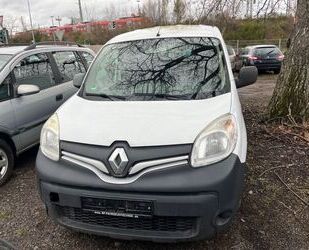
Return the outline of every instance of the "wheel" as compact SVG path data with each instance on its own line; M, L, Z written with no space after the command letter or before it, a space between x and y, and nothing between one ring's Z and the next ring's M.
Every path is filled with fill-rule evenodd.
M0 139L0 186L1 186L9 179L12 174L14 165L14 157L13 152L11 148L4 140Z
M281 69L276 69L275 71L274 69L274 74L276 74L276 75L280 73Z

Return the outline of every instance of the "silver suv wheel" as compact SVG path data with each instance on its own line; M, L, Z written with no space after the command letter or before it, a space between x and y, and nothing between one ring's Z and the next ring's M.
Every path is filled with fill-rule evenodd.
M9 165L8 158L8 157L6 153L0 148L0 180L4 177L7 172L8 168L8 163Z
M7 180L9 179L13 172L14 164L15 159L14 154L11 147L7 142L0 138L0 186L1 186L6 183Z

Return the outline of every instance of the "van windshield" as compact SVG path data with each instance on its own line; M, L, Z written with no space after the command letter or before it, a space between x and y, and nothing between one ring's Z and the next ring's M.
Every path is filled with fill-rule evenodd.
M0 54L0 72L11 58L12 56L13 55Z
M93 64L85 81L82 92L82 96L87 99L102 100L144 101L155 100L179 100L202 99L210 98L226 93L230 91L230 84L222 47L218 38L163 38L132 41L112 44L105 46Z

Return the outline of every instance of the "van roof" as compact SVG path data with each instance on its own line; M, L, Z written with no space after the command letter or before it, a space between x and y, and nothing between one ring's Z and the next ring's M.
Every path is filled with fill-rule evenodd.
M108 42L108 44L128 41L148 39L162 38L175 37L212 37L217 38L221 40L222 36L218 28L214 26L198 25L175 25L173 26L159 26L151 28L140 29L122 34L115 37Z

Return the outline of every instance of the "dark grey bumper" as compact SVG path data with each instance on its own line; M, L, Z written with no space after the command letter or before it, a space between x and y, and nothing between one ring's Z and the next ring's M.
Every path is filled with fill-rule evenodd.
M195 169L187 165L157 171L146 174L133 183L122 185L104 183L92 172L63 161L55 162L48 159L39 152L36 163L41 197L47 208L50 215L59 223L67 227L80 231L124 239L134 239L160 241L192 240L212 237L219 231L227 227L236 211L241 197L241 192L243 187L245 166L241 163L236 155L232 155L223 161L209 166ZM171 223L171 229L160 230L165 226L146 229L133 228L132 223L136 222L122 220L114 227L104 225L107 221L89 214L83 214L81 197L105 198L150 201L154 204L152 221L146 221L151 225L158 223ZM193 225L190 227L176 227L180 225ZM53 199L56 193L57 199ZM129 228L127 223L131 223Z
M258 70L280 70L282 66L282 63L281 62L267 63L262 63L264 62L260 63L255 62L251 64L249 64L249 66L251 65L257 67Z

